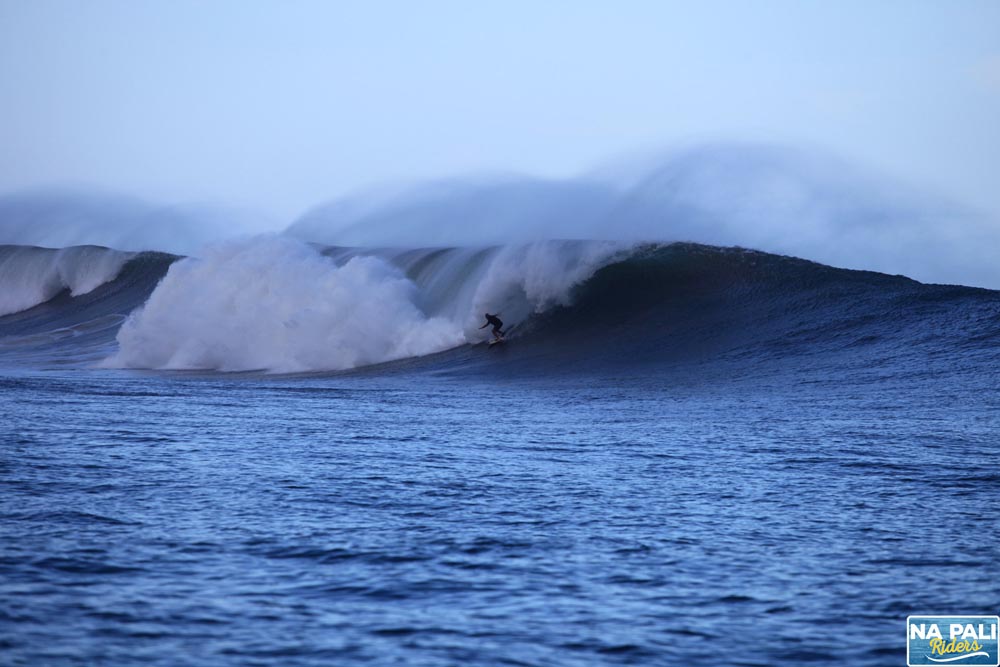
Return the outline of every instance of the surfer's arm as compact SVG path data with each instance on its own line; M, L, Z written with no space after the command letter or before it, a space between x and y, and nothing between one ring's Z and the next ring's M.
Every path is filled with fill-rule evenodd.
M482 329L489 325L489 322L488 322L485 324L478 328L481 329Z

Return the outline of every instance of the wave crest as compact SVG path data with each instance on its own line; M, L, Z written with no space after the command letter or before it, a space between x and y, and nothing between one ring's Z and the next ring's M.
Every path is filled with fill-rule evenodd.
M0 246L0 285L4 286L0 293L0 316L22 311L48 301L67 288L73 296L85 294L116 277L132 254L97 246L78 246L56 250L31 246Z

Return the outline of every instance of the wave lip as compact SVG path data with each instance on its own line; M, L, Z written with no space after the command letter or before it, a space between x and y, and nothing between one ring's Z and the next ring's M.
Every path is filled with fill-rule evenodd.
M0 294L0 316L19 312L48 301L64 290L68 290L72 296L87 294L102 285L115 279L125 264L134 255L99 246L76 246L57 250L32 246L20 246L2 245L0 249L0 285L4 286Z

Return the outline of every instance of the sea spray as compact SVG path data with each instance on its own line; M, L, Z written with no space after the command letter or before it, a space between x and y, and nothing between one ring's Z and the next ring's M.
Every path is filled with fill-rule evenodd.
M428 354L485 339L480 327L483 312L500 312L508 327L555 306L569 305L574 287L590 278L600 267L629 252L626 243L554 241L491 248L387 250L331 248L324 251L288 237L269 236L208 246L200 259L188 258L174 264L143 306L128 319L117 336L119 350L105 365L116 367L291 372L338 370Z
M901 274L924 281L1000 287L1000 272L992 250L1000 244L1000 227L994 217L824 152L775 145L738 143L693 144L630 167L624 165L565 180L519 177L462 177L413 185L387 195L382 191L360 193L313 208L286 229L286 235L323 244L366 246L508 246L554 239L596 239L635 242L693 242L725 246L733 245L805 258L836 266Z
M142 309L133 314L118 333L119 352L106 363L113 366L173 369L261 370L284 372L345 369L440 351L465 342L460 328L443 318L426 316L414 303L416 286L389 263L376 257L354 256L339 266L304 243L281 237L260 237L253 239L223 243L208 247L201 259L189 258L174 264Z
M633 244L618 242L583 242L547 241L499 248L491 258L483 279L477 286L471 310L478 318L486 311L501 311L511 323L523 320L530 315L543 312L554 306L570 305L573 287L587 280L601 267L628 254Z

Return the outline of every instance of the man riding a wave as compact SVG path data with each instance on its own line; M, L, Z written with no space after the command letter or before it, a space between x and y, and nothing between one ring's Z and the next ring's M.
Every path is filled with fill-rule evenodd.
M502 340L502 332L503 322L499 319L498 314L494 315L487 313L485 315L486 323L478 329L482 329L489 325L493 326L492 332L494 336L494 340Z

